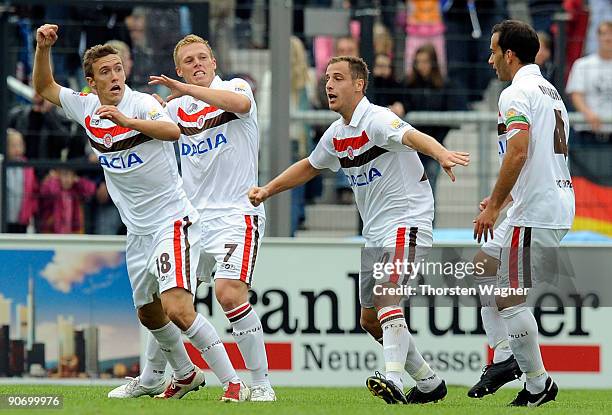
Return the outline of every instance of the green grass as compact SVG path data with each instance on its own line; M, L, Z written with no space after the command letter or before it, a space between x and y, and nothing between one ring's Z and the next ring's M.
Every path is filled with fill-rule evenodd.
M180 401L160 401L145 397L129 400L112 400L106 398L106 393L113 388L98 386L66 386L0 385L0 394L60 394L64 396L64 408L60 410L0 410L0 415L9 414L131 414L163 415L212 414L216 415L231 414L249 415L254 414L287 414L291 415L306 414L366 414L370 415L398 413L407 414L417 413L438 414L519 414L523 413L536 414L601 414L612 413L612 390L567 390L561 389L556 402L549 403L539 408L509 408L505 406L517 393L517 389L502 389L496 394L480 400L474 400L466 397L467 387L450 387L448 396L444 401L424 406L410 405L386 405L382 400L375 398L364 388L298 388L280 387L276 388L278 400L276 403L256 403L228 404L217 401L221 393L221 388L204 388L197 392L189 394Z

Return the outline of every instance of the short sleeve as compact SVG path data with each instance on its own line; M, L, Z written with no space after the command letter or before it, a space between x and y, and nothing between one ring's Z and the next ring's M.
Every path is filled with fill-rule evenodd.
M59 95L61 105L67 117L82 125L84 125L86 103L88 99L92 99L87 94L78 92L69 88L61 87Z
M516 88L509 88L502 92L499 102L499 110L503 121L506 127L506 140L510 139L513 135L522 130L529 130L532 120L530 105L526 93Z
M332 127L330 127L325 132L317 145L308 158L311 165L315 168L320 170L327 168L335 172L339 170L341 166L337 155L332 146L332 141L333 139L331 131Z
M403 136L406 132L415 129L411 125L399 117L390 110L385 108L373 119L371 130L374 136L370 137L377 145L391 147L391 149L405 150L408 148L402 142Z
M567 84L566 91L567 93L582 92L586 91L586 78L584 68L584 62L581 58L574 63L570 72Z
M154 121L162 121L172 123L176 123L169 117L168 113L155 98L150 95L146 94L141 94L141 98L138 104L138 108L136 109L139 119Z
M245 118L252 115L256 107L254 96L251 88L248 82L243 79L239 78L234 78L228 82L228 90L245 96L250 100L251 104L250 109L248 113L240 114L236 114L241 118Z

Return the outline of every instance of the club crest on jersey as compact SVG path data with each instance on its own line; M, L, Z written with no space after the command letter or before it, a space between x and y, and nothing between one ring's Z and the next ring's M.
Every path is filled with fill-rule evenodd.
M347 154L349 159L352 160L355 158L353 147L349 146L347 148Z
M202 115L198 117L197 122L197 127L201 129L203 126L205 121L205 117L206 116Z
M109 133L108 133L104 135L103 140L104 147L111 148L113 144L113 138L111 134Z

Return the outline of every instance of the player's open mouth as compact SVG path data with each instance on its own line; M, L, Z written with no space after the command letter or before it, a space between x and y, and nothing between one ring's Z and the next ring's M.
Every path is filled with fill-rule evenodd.
M111 92L119 92L121 91L121 87L118 85L114 85L111 89L110 88Z
M201 76L205 75L205 72L204 71L196 71L194 74L194 76L198 76L203 75Z
M328 94L328 98L329 102L335 101L335 100L337 97L337 95L333 94Z

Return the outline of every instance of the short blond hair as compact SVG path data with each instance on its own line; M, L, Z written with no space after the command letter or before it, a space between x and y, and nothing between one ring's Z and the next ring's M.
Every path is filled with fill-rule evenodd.
M199 36L192 34L190 34L179 40L174 49L173 56L176 67L179 65L178 58L178 53L180 48L187 45L195 43L200 43L205 45L209 50L212 58L214 58L214 54L212 49L208 41Z

